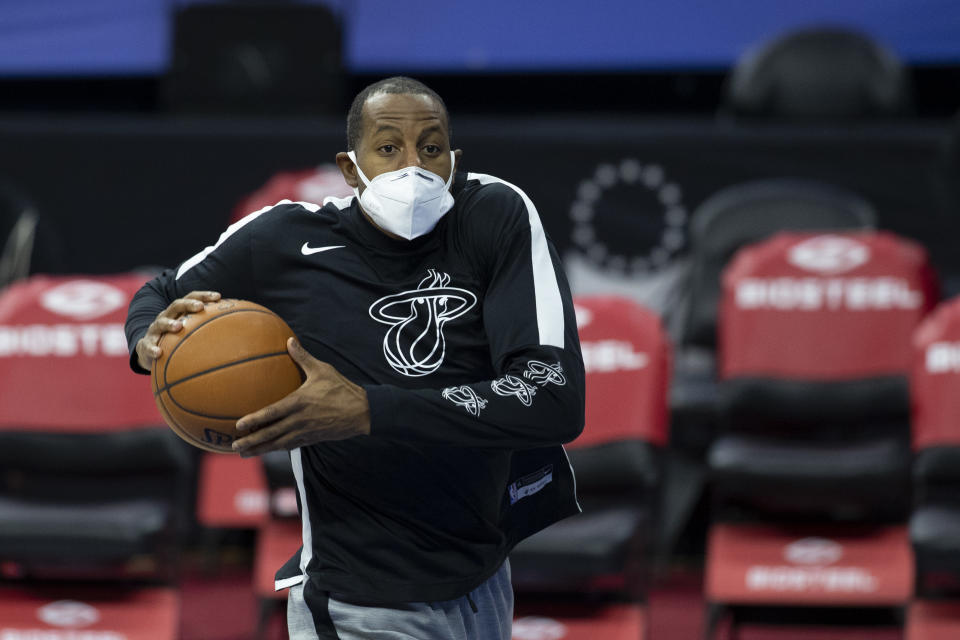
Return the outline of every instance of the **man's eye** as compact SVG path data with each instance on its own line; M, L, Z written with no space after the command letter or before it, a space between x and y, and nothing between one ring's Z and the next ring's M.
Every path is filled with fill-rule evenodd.
M380 147L379 150L385 153L391 153L395 150L395 146L393 145L388 144Z
M441 150L439 146L430 144L432 145L424 145L424 151L429 154L439 154Z

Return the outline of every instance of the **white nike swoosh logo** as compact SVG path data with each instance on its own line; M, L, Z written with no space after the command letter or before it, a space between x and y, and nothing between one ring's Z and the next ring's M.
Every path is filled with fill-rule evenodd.
M311 255L317 253L339 248L344 248L344 245L329 246L317 247L309 247L306 241L301 248L302 255Z

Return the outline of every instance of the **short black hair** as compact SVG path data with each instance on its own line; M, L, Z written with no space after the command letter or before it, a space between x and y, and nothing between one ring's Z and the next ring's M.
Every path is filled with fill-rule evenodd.
M448 135L452 139L452 128L448 111L442 98L434 91L421 82L407 76L395 76L378 81L369 85L357 94L350 107L347 118L347 151L354 150L361 137L363 122L363 109L367 100L374 95L385 94L403 94L428 96L439 104L446 120Z

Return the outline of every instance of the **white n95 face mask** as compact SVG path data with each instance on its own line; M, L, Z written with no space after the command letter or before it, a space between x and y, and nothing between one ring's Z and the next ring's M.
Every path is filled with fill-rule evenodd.
M358 188L353 188L364 212L382 229L409 240L429 233L454 204L454 199L449 190L454 174L455 156L451 150L451 174L445 183L441 176L424 169L412 166L378 175L372 180L368 180L359 167L354 150L347 153L356 166L358 175L366 188L361 195Z

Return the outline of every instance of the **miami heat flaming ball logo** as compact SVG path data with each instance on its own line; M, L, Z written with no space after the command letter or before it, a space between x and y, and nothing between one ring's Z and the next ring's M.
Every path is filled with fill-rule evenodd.
M444 325L449 321L462 316L476 304L476 296L468 290L449 286L450 276L430 269L427 277L420 282L417 289L386 296L373 303L368 312L374 320L391 326L383 339L383 351L388 364L396 371L406 376L415 377L425 376L437 370L443 362L445 351Z

